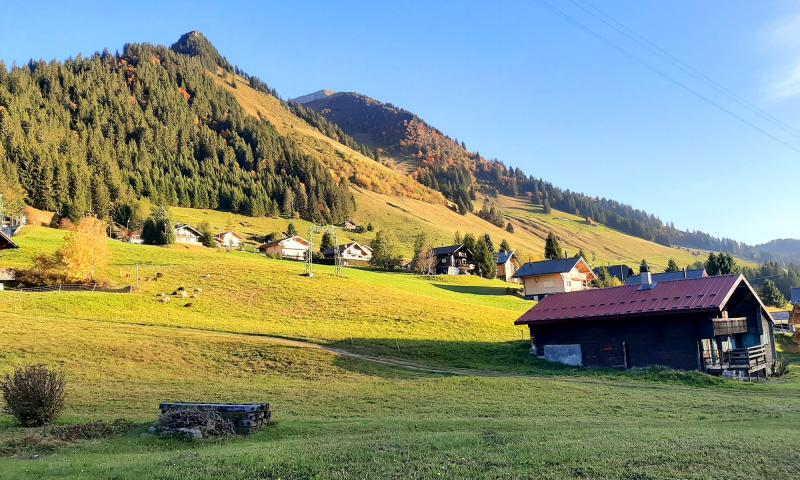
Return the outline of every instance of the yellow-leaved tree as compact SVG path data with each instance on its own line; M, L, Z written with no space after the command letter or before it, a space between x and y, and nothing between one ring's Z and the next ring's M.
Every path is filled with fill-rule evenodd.
M108 245L106 231L106 224L95 217L85 217L65 236L65 242L59 252L60 257L66 276L72 280L81 282L94 279L97 272L109 264L111 257L111 253Z

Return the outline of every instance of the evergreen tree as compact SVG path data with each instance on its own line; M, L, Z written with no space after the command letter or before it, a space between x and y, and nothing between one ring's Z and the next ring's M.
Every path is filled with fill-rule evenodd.
M644 259L643 258L640 264L639 271L640 274L646 272L650 272L650 268L647 261Z
M579 250L576 256L576 258L583 258L587 263L589 262L589 258L586 254L582 249L583 248L579 248Z
M324 253L327 250L337 248L333 243L333 239L331 234L327 231L322 234L319 251Z
M474 256L478 273L485 278L496 278L496 258L494 253L486 241L487 235L479 237L476 241L472 251Z
M558 239L551 231L546 238L544 254L544 258L547 260L552 260L557 259L564 258L564 254L560 246Z
M367 225L366 229L368 232L372 232L374 229L374 228L370 221Z
M510 222L508 222L506 226L506 231L510 233L514 233L515 231L515 229L512 223Z
M665 272L669 273L672 272L679 272L682 270L674 259L670 258L668 261L667 268L666 266Z
M504 252L510 252L512 251L510 246L506 239L503 239L499 247L499 251Z
M286 233L287 237L291 237L299 234L294 224L290 222L287 227L287 229Z
M548 198L544 198L543 209L543 213L548 215L552 213L552 208L550 202Z
M782 307L786 305L787 301L776 285L772 280L766 280L762 286L759 293L762 300L766 305L774 307Z
M217 248L217 243L214 234L208 222L204 221L198 225L198 230L201 234L200 239L203 245L210 248Z
M455 235L454 233L453 243L454 245L458 245L463 243L463 238L459 230L456 230Z
M174 229L168 212L164 206L158 206L147 220L144 222L142 236L143 243L154 245L168 245L174 243Z
M477 242L475 236L470 233L466 233L463 237L461 244L468 250L474 254Z

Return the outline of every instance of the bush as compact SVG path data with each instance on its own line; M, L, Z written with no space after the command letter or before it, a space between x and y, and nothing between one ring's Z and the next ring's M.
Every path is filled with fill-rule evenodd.
M0 382L0 388L6 404L6 412L15 418L20 425L27 427L34 427L46 425L56 419L63 410L66 394L65 388L66 382L62 373L54 371L43 365L34 365L18 369L11 374L6 374L5 379Z
M777 377L783 376L789 373L791 369L790 361L785 358L780 357L774 361L772 367L773 375Z

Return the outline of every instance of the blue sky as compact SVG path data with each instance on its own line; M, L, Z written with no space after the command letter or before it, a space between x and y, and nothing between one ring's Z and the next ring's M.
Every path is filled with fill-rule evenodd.
M187 30L200 30L234 63L265 80L287 99L324 88L340 91L357 91L409 109L469 147L566 188L631 203L679 226L754 243L782 237L800 237L796 217L800 202L796 180L800 154L713 107L533 1L507 2L230 2L139 1L116 7L98 2L12 2L4 5L0 23L0 58L8 64L33 58L58 59L108 48L113 52L127 42L171 43ZM800 129L800 1L579 0L601 8L607 14L782 122ZM571 0L546 0L574 19L721 106L800 149L800 134L784 131L719 94L584 12Z

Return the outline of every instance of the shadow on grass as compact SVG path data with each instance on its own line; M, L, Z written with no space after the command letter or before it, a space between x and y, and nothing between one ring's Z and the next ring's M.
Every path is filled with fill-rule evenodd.
M468 294L494 296L511 295L519 289L510 287L480 286L449 285L436 283L432 286L445 290L451 291L451 292Z
M462 341L401 340L393 339L348 339L327 345L357 354L379 358L386 362L382 363L349 357L337 357L336 366L358 373L392 379L415 378L430 378L446 376L525 377L572 378L657 382L703 387L714 386L731 386L737 383L699 372L675 370L664 366L656 366L626 370L607 368L593 368L573 367L546 361L531 355L529 342L523 340L499 342Z

